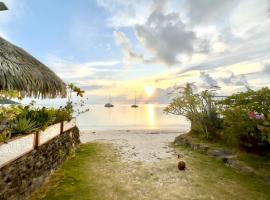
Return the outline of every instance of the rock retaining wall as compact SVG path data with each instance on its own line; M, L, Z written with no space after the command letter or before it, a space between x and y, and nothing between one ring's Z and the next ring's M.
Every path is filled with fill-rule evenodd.
M76 147L80 142L79 137L79 129L76 127L64 132L33 150L25 155L7 164L0 169L0 200L20 200L25 199L31 195L35 191L42 186L44 182L48 179L51 173L61 165L67 158L69 154L73 152Z

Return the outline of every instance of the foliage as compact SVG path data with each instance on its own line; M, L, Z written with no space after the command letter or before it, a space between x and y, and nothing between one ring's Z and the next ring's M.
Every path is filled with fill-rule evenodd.
M54 123L56 116L56 110L43 107L41 109L37 108L34 108L30 106L25 106L17 117L17 119L21 119L25 118L26 119L30 119L35 122L40 129L44 129L48 126Z
M250 118L245 110L239 108L227 109L223 111L224 119L224 123L223 125L225 137L227 141L232 144L239 145L243 148L248 151L259 153L266 151L269 147L270 141L270 134L269 119L254 118Z
M55 121L53 122L57 123L65 121L70 121L72 118L72 113L69 112L64 109L58 109L55 116Z
M76 86L72 83L68 85L68 99L69 103L72 96L72 93L75 92L77 96L83 97L83 96L85 92L86 91L81 90L80 88Z
M10 132L11 134L10 127L12 123L16 118L19 113L20 115L21 110L21 106L13 105L12 105L8 107L1 106L3 107L0 107L0 130L1 138L0 140L4 141L10 138L11 137Z
M25 134L30 133L38 129L36 128L38 127L36 122L30 119L24 118L18 118L20 119L16 119L12 127L12 132L14 132L16 134Z
M270 118L269 114L270 110L270 91L267 87L256 91L249 89L245 92L234 94L228 97L224 100L219 102L222 106L221 112L223 117L224 123L223 122L224 135L227 141L230 143L239 145L246 150L251 152L262 153L270 149Z
M164 109L164 112L167 113L184 116L191 121L191 127L192 131L196 132L204 137L208 138L213 135L209 135L215 133L215 129L219 127L219 121L217 117L217 109L213 101L214 93L208 90L203 91L199 94L195 94L193 90L193 86L188 82L185 87L181 87L174 89L177 93L176 97L172 99L171 103Z
M68 100L65 106L58 108L52 108L40 107L36 106L34 100L28 105L24 106L20 105L0 106L0 141L5 141L14 135L21 134L25 134L37 130L44 130L49 126L53 124L65 121L69 121L73 118L71 117L75 117L90 110L88 109L79 109L84 107L84 101L81 99L78 104L71 101L72 95L74 93L81 98L85 92L72 84L68 85ZM12 91L0 91L0 98L15 98L15 97L19 98L19 93Z
M242 92L234 94L228 97L225 100L218 102L223 105L231 108L235 108L237 107L244 110L258 112L256 113L264 114L266 117L270 112L270 90L268 87L264 87L259 90L255 91L256 90L249 89L245 92Z
M83 97L85 92L78 87L71 83L71 84L68 85L68 93L67 91L68 96L68 100L66 104L63 109L67 111L69 113L73 113L74 117L76 117L80 115L89 111L89 109L84 109L85 103L86 102L82 99L80 99L79 105L78 103L73 103L72 98L72 94L74 93L81 98ZM88 99L87 97L86 99Z
M4 90L0 90L0 99L3 98L11 99L12 98L17 98L21 100L22 99L19 92L17 91L12 90L10 91Z
M9 139L11 138L11 131L8 129L3 130L0 134L0 142L5 142Z
M194 92L191 84L187 83L185 87L177 88L178 94L164 110L167 113L182 115L191 121L191 132L199 134L207 138L218 135L220 140L224 139L230 145L236 145L248 151L258 153L264 153L270 150L270 88L265 87L256 91L249 89L247 91L234 94L221 101L213 101L214 94L208 90L203 91L198 94Z

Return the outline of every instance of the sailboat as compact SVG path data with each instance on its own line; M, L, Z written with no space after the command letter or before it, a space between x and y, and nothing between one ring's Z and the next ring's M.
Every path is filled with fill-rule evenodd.
M104 107L111 108L109 107L114 107L114 106L111 102L111 95L109 95L109 102L104 105Z
M138 105L136 103L136 91L135 91L134 104L130 106L133 108L138 108Z

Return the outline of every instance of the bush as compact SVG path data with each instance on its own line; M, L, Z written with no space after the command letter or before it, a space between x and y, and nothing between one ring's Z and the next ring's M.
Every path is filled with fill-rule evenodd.
M220 102L223 108L221 112L224 117L223 130L224 128L224 135L226 139L229 144L238 145L247 151L262 154L266 152L270 149L270 118L269 114L270 108L270 90L267 88L262 88L261 90L255 91L249 89L247 92L243 92L235 94L231 96Z
M4 107L0 108L0 136L0 141L4 141L10 138L10 133L12 133L12 136L19 134L25 134L37 130L44 130L49 126L53 124L72 119L72 114L71 110L66 108L67 107L57 109L53 108L44 108L46 107L39 108L34 106L34 103L30 103L30 104L26 106L16 105L8 107Z
M267 86L256 91L249 89L245 92L242 92L234 94L228 97L224 100L219 102L221 104L225 106L225 107L234 108L239 108L248 112L249 111L253 111L260 114L264 114L266 117L270 112L270 90Z
M22 110L22 112L17 116L17 120L24 119L29 119L36 122L37 127L38 127L43 130L46 129L49 125L53 124L55 120L56 110L57 109L48 109L44 107L40 109L38 108L34 108L29 106L25 106Z
M37 126L36 122L30 119L25 118L21 118L16 120L15 121L12 127L12 133L15 134L25 134L30 133L36 130L37 130L38 126Z
M65 121L69 121L73 118L90 110L88 109L82 109L84 106L84 101L81 99L79 106L81 109L77 108L75 111L73 103L71 99L73 93L80 97L83 97L84 91L77 87L72 84L69 84L67 90L68 96L68 100L65 106L57 109L53 108L47 108L45 107L39 108L33 105L36 102L32 101L28 106L14 105L6 107L0 107L0 141L5 141L10 138L11 134L25 134L37 130L44 130L49 126L53 124ZM0 90L0 98L12 98L16 97L20 99L19 93L15 91L4 91Z
M173 98L171 102L164 110L164 112L167 113L184 116L191 121L191 130L193 133L197 133L201 136L209 139L215 135L216 131L220 126L220 121L217 117L217 109L213 101L213 96L214 96L212 92L207 90L204 91L199 94L195 94L191 84L187 83L185 87L176 88L177 96Z

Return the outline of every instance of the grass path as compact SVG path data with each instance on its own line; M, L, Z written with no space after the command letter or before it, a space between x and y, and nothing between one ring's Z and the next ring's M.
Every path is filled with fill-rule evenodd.
M166 159L159 162L152 163L134 162L124 162L120 159L119 150L109 143L94 142L81 145L76 152L76 156L72 157L64 163L62 167L53 175L48 183L36 193L33 195L32 200L42 199L47 200L131 200L155 200L159 200L203 199L208 200L212 199L227 200L255 200L270 200L270 187L259 177L238 173L227 167L224 164L209 157L189 150L184 148L178 148L175 150L180 152L187 164L187 170L183 172L178 171L176 167L177 159Z

